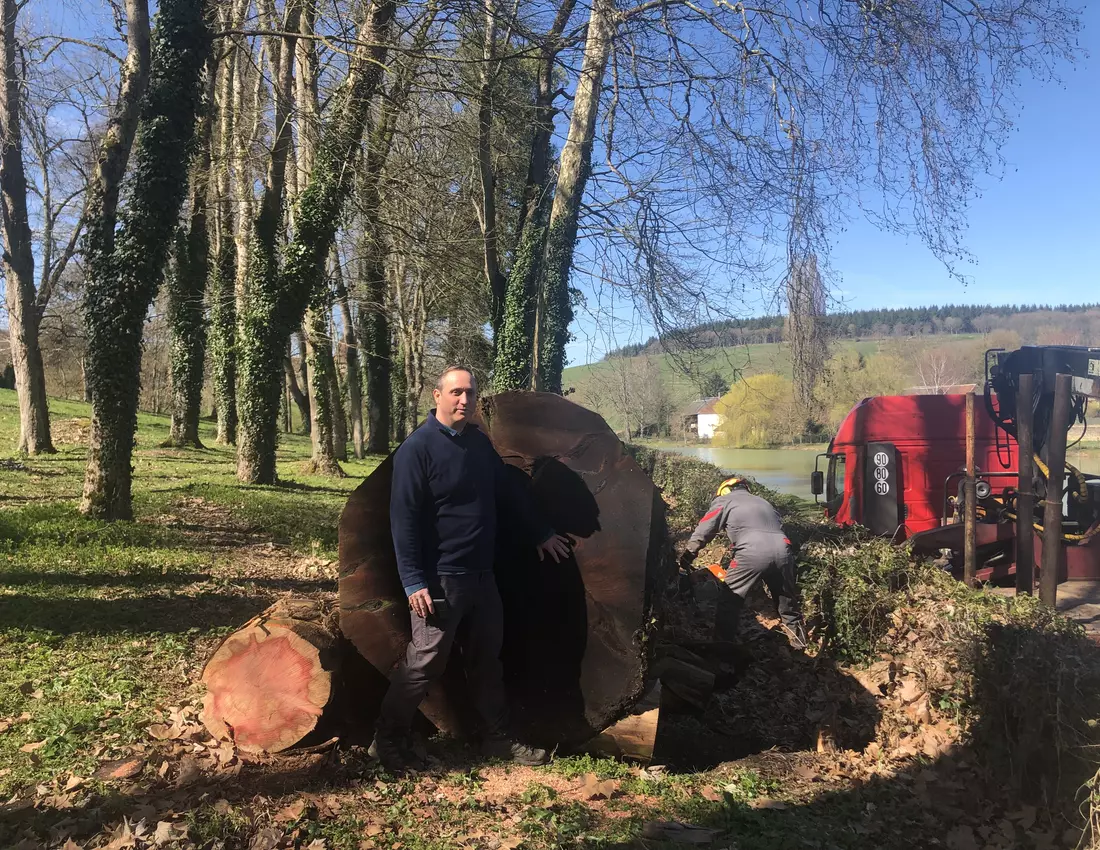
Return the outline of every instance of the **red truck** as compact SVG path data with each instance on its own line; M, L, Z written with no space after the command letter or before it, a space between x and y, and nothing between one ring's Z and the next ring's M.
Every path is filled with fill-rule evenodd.
M910 395L866 398L855 405L839 428L826 453L819 455L810 485L816 497L824 497L825 515L844 525L859 524L882 536L910 542L916 552L942 555L961 572L963 547L961 511L965 465L966 395ZM1002 410L995 404L983 404L980 396L975 405L975 454L978 477L978 579L988 581L1006 578L1015 572L1015 495L1018 484L1016 439L1002 421ZM1065 563L1060 579L1100 579L1100 493L1100 480L1071 471L1064 511L1067 543ZM1034 535L1036 563L1040 562L1041 534Z

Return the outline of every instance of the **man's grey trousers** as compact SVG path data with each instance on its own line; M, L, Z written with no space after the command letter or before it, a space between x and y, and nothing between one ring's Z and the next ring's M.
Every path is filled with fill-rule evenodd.
M441 575L430 587L433 598L444 597L449 609L443 617L436 615L423 618L411 613L412 639L408 645L405 658L393 676L382 704L378 724L378 732L384 736L400 736L408 733L417 710L430 685L443 674L455 644L459 647L470 697L480 717L484 737L501 737L507 734L508 710L500 658L503 636L503 608L493 572L485 572L456 575Z

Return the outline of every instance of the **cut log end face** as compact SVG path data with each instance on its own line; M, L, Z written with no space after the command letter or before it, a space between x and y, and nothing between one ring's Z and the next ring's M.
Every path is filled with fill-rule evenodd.
M206 665L203 676L208 692L205 698L202 719L209 731L217 737L231 737L239 749L248 752L278 752L296 744L315 728L331 696L332 676L323 663L322 650L300 623L267 621L251 623L225 640Z

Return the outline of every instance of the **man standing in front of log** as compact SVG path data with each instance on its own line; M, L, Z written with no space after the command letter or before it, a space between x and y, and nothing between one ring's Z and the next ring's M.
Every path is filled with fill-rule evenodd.
M556 562L570 555L569 542L538 519L526 494L511 486L503 462L486 435L469 420L476 411L476 381L470 369L450 366L442 372L432 393L436 407L395 453L390 509L391 527L399 573L412 610L411 641L383 701L371 752L393 773L425 766L412 748L411 724L428 687L443 674L456 639L459 644L470 695L481 720L484 755L530 766L548 762L548 752L516 742L509 736L507 703L500 657L503 638L503 608L493 572L498 510L510 513L528 531L541 559L548 555Z

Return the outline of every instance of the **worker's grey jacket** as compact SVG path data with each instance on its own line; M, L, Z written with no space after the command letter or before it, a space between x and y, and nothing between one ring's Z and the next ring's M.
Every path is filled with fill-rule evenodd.
M783 530L780 517L772 505L763 498L753 495L743 488L737 488L725 495L716 497L690 538L686 548L694 556L721 531L725 531L730 541L730 547L735 560L746 550L762 547L770 558L788 546Z

